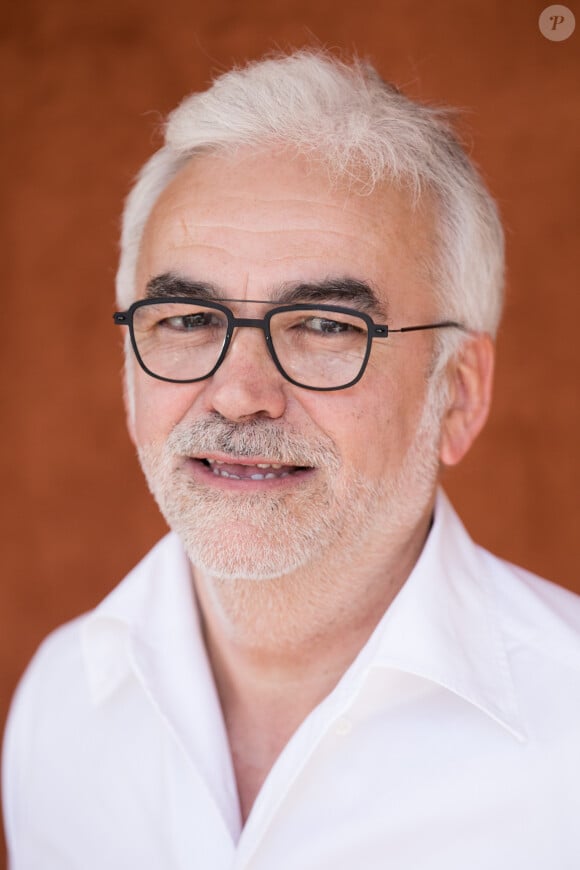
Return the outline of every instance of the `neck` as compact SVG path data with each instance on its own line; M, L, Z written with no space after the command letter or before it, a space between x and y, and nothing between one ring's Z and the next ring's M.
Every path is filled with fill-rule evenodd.
M428 533L432 508L431 504L406 542L386 553L384 548L364 548L359 559L350 559L348 566L326 560L294 574L271 580L217 580L196 570L195 577L207 648L227 728L239 788L242 816L246 816L267 773L289 739L308 714L330 693L361 650L409 575L418 558Z

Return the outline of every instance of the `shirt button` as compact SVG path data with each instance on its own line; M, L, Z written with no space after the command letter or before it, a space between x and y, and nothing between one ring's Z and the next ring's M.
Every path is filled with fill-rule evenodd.
M343 717L337 721L336 728L336 734L340 736L346 736L350 734L352 730L352 723L350 719Z

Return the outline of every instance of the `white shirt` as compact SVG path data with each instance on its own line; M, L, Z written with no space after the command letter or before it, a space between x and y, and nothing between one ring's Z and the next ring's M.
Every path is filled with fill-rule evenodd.
M12 870L389 870L576 870L580 865L580 598L493 557L471 542L444 495L439 495L433 528L416 567L365 647L334 690L304 721L275 763L242 830L230 754L219 703L201 637L187 560L176 536L168 535L95 611L58 630L43 644L21 683L12 708L5 742L4 785L5 816Z

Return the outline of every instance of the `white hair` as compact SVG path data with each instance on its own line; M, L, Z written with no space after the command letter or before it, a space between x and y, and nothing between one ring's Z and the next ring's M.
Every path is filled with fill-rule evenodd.
M283 145L305 155L326 168L332 182L345 182L362 195L371 191L383 180L408 189L417 204L427 191L436 209L437 261L430 264L438 312L441 318L459 320L470 329L495 335L501 314L503 279L503 234L495 203L451 127L448 112L416 103L382 80L370 64L356 59L348 64L318 50L303 51L269 58L219 76L208 90L188 96L170 115L165 126L165 143L143 167L127 199L123 219L120 262L117 277L118 304L127 306L136 298L135 276L142 234L156 200L175 175L195 155L207 152L233 152L240 147L264 148ZM455 329L438 332L448 356L457 344Z

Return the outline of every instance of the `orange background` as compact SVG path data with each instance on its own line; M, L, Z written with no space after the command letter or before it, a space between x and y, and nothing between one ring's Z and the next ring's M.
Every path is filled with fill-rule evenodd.
M580 8L574 4L579 29L565 42L549 42L538 31L538 16L547 3L530 0L439 0L435 2L359 0L351 6L341 0L214 0L210 4L180 0L20 1L2 14L2 192L4 196L2 282L2 555L4 560L0 590L0 716L2 722L17 679L41 638L52 628L98 602L165 530L145 486L125 432L120 383L120 334L111 321L119 212L131 178L159 141L152 131L186 92L204 87L213 73L273 48L320 43L369 55L384 75L421 99L462 107L472 152L500 205L507 231L509 278L507 309L499 340L495 406L487 429L463 465L448 475L447 489L473 535L494 552L580 592L577 564L580 506L578 373L580 361L578 150L579 143Z

